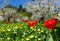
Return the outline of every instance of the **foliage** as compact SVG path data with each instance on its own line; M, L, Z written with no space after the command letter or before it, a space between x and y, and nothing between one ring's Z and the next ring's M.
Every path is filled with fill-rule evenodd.
M23 9L22 5L19 5L19 7L17 11L18 12L20 12L21 13Z
M39 23L35 26L31 28L32 27L29 27L27 23L22 22L20 23L10 23L6 25L5 23L1 23L0 26L0 41L48 41L49 38L50 40L49 36L50 32L49 32L47 28L46 30L46 27L41 23ZM54 41L59 41L60 40L59 36L60 37L59 33L60 31L59 32L60 27L59 29L60 25L59 27L60 24L60 22L55 29L53 29L51 33L54 39Z
M17 12L18 12L24 16L28 16L30 18L32 14L31 13L26 11L26 8L23 8L22 5L19 5L19 9L18 7Z

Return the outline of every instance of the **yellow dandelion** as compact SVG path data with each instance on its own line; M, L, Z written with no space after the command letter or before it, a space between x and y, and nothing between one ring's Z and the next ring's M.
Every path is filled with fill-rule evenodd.
M8 37L7 36L7 40L10 40L12 38Z
M18 29L18 26L14 27L17 29Z
M34 35L32 35L28 38L34 38Z
M24 24L21 24L22 27Z
M18 32L13 32L15 34Z
M2 31L5 32L4 28Z
M36 31L36 29L33 30Z
M43 33L44 31L45 30L41 30L39 31Z
M30 27L31 30L34 30L34 27Z
M41 40L41 38L38 38L38 40Z
M31 39L27 38L26 38L27 41Z
M10 27L11 29L13 28L11 27Z
M1 30L0 29L0 31L1 31Z
M11 29L6 29L9 31L11 31Z
M24 37L24 35L21 36Z
M55 33L57 30L58 29L54 29Z

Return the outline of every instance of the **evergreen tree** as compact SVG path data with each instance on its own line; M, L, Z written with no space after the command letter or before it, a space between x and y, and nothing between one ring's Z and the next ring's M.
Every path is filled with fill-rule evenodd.
M19 5L19 7L17 11L18 12L20 12L21 13L23 9L22 5Z

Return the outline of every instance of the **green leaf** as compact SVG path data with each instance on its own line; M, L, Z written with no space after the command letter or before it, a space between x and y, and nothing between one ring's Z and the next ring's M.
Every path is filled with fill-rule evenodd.
M49 41L53 41L53 38L51 34L49 34L50 36L51 37L47 40Z

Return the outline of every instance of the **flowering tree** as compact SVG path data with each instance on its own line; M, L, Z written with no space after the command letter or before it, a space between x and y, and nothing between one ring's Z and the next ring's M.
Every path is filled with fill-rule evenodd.
M56 17L58 13L57 11L58 9L57 10L58 5L57 7L56 2L59 0L31 0L30 3L29 1L26 7L26 8L28 12L32 12L32 14L31 19L34 20L41 20L41 18L44 22L45 21L52 18Z

